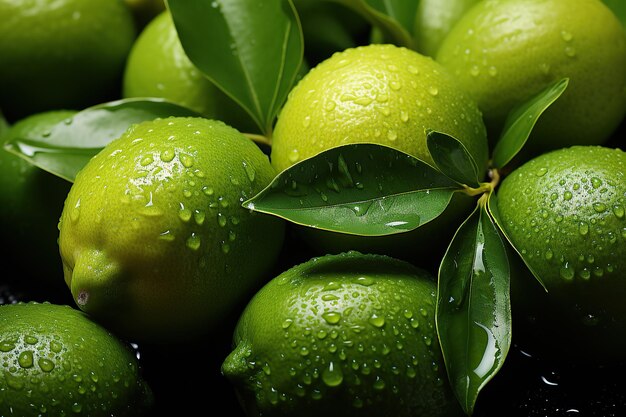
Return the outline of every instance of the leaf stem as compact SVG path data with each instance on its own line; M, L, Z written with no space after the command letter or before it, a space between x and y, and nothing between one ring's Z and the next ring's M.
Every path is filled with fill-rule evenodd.
M267 146L271 146L271 142L270 138L264 135L251 133L243 133L244 135L256 143L262 145Z
M478 188L473 188L466 185L462 191L466 194L470 196L474 196L488 194L495 190L498 185L500 181L500 172L495 168L491 168L488 173L490 180L490 182L481 183Z

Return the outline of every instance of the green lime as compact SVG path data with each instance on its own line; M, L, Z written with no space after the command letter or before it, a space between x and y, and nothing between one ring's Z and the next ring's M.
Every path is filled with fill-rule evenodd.
M436 285L432 276L408 263L384 256L348 252L311 259L287 270L266 284L251 300L241 315L234 334L234 349L222 364L222 372L233 384L243 407L249 416L317 416L321 415L366 416L431 416L458 415L460 408L450 389L435 329Z
M0 416L58 416L81 415L93 417L117 417L146 415L153 402L151 389L143 379L137 358L129 346L81 312L66 305L30 302L0 306L0 398Z
M506 118L512 109L531 98L552 83L564 78L570 78L567 90L540 118L525 148L529 158L545 151L573 145L600 145L606 141L626 114L626 33L616 16L599 0L489 0L480 2L463 15L446 37L437 54L437 60L456 76L460 85L476 100L484 116L493 143L497 141Z
M11 122L38 112L59 109L79 109L110 99L115 99L120 95L122 74L127 55L135 38L135 29L132 14L123 0L26 0L20 1L0 0L0 54L2 61L0 68L0 107Z
M61 217L59 242L66 283L79 307L123 336L144 341L174 341L192 338L211 332L263 283L281 251L285 228L283 220L245 210L241 204L267 186L276 174L267 157L251 140L223 122L199 118L165 118L134 125L123 135L109 144L80 171L67 197Z
M258 128L243 108L224 93L195 67L184 51L177 34L170 12L164 11L154 18L142 31L132 48L127 61L123 79L123 96L127 98L136 97L156 97L163 98L191 109L208 118L221 120L243 132L257 132Z
M620 150L596 146L576 146L546 153L527 162L506 176L498 191L499 210L504 230L515 247L545 284L547 294L525 268L516 267L512 286L513 310L519 317L520 340L535 345L547 355L585 362L607 362L623 359L623 352L626 347L626 305L623 301L626 287L626 153Z
M61 260L58 249L58 222L63 206L64 201L72 184L31 164L18 156L1 148L0 153L0 223L4 232L1 241L4 251L5 269L19 272L19 284L41 293L46 300L52 300L52 289L58 294L65 293L61 278L63 274ZM53 126L74 115L75 111L53 110L28 116L16 122L1 138L2 143L16 139L32 139L45 141Z

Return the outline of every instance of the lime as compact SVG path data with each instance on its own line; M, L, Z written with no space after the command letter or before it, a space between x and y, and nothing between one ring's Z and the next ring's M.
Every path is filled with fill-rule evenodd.
M258 128L243 108L224 93L195 67L186 54L179 40L170 12L166 10L159 14L143 29L131 50L125 68L123 80L123 96L127 98L136 97L156 97L163 98L191 109L208 118L221 120L241 131L250 132L257 132Z
M2 331L0 338L0 416L53 416L86 415L93 417L123 416L142 416L151 408L153 399L150 388L143 379L137 358L129 346L78 310L68 306L45 303L20 303L0 306L0 327Z
M549 152L533 159L516 169L505 178L498 191L499 209L504 230L515 247L545 284L547 294L525 268L512 268L516 277L512 283L513 310L520 316L518 329L526 328L527 338L520 339L538 346L548 355L585 362L622 360L626 342L626 307L621 296L626 293L626 165L626 153L620 150L596 146L576 146Z
M144 341L174 341L192 338L211 332L264 282L282 247L285 222L271 216L261 215L243 208L241 203L259 192L274 178L275 173L266 155L250 140L223 122L199 118L177 118L173 117L136 124L118 139L111 142L80 171L67 197L61 217L59 242L66 283L79 307L123 336Z
M424 415L432 416L457 415L459 407L449 387L435 329L434 316L436 299L434 279L426 272L407 263L384 256L348 252L311 259L287 270L266 284L252 299L241 315L234 334L234 349L222 364L222 372L233 384L248 416L315 416L324 415L371 416L392 415L397 417Z
M460 85L476 100L483 113L493 143L497 140L507 116L512 109L534 96L550 84L564 78L570 78L567 90L540 118L526 146L529 158L545 151L573 145L599 145L605 142L626 114L626 33L616 16L600 0L488 0L480 2L463 15L446 37L437 54L437 60L456 76Z
M2 61L0 68L0 106L9 120L13 121L38 112L59 109L79 109L118 97L121 89L121 78L127 55L135 38L135 28L131 12L123 0L26 0L20 1L0 0L0 54Z
M66 294L61 278L63 274L61 260L58 250L58 221L63 207L63 203L71 186L68 182L33 165L8 151L0 149L0 223L4 232L1 241L5 254L4 261L6 270L19 271L19 280L19 284L39 293L48 301ZM18 121L1 137L2 143L16 139L33 139L45 142L53 126L73 116L76 112L64 110L52 110L28 116Z

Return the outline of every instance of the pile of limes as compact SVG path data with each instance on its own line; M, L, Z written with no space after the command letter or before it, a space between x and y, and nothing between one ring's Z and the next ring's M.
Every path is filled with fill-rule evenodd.
M268 188L279 174L331 148L347 144L370 143L392 147L435 167L428 135L433 130L456 138L498 197L498 224L510 246L511 295L515 340L544 358L605 365L622 361L626 340L626 161L624 144L626 105L626 30L613 11L599 0L422 0L415 12L411 45L401 46L387 40L361 13L370 6L293 1L303 23L306 63L265 139L249 114L191 62L182 46L167 3L161 0L0 0L0 139L5 143L27 137L45 145L52 129L91 106L113 100L160 98L187 108L197 116L162 117L135 124L94 154L70 183L4 150L0 154L0 214L5 275L0 284L0 416L153 416L173 405L181 415L231 400L228 412L256 416L458 416L464 414L446 368L436 326L438 267L459 227L473 211L478 190L470 187L454 194L442 215L412 231L386 236L358 236L307 227L246 208L243 204ZM567 77L568 89L540 118L526 144L506 170L493 167L491 157L510 114L551 83Z

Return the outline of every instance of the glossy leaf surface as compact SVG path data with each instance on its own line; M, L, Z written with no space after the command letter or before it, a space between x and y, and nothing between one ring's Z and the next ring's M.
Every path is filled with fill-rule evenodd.
M462 407L467 414L472 413L480 391L502 367L510 347L511 339L510 272L504 243L484 204L480 204L457 231L442 261L439 272L438 295L436 318L437 329L450 382Z
M455 138L444 133L432 131L427 134L427 145L432 158L441 172L460 184L464 184L473 187L479 187L478 168L474 159L463 144Z
M292 87L302 61L303 53L303 37L297 14L291 0L168 0L168 7L172 14L176 29L184 49L190 59L207 77L245 109L253 118L265 134L269 134L276 115Z
M373 144L360 143L334 148L302 161L280 173L266 189L244 204L247 208L281 217L297 224L339 232L361 235L386 235L412 230L432 220L444 211L458 185L432 167L409 155L389 147Z
M98 152L108 143L122 135L131 125L145 121L173 116L188 117L200 117L194 111L160 99L126 99L101 104L88 108L77 113L72 117L58 124L43 136L15 138L4 145L6 150L16 154L33 164L60 177L72 182L80 169Z
M528 139L537 121L544 111L558 99L568 86L569 79L564 78L548 86L538 94L526 102L515 108L510 112L506 120L501 136L494 149L493 154L493 166L497 168L502 168L514 158L516 154L520 151Z

